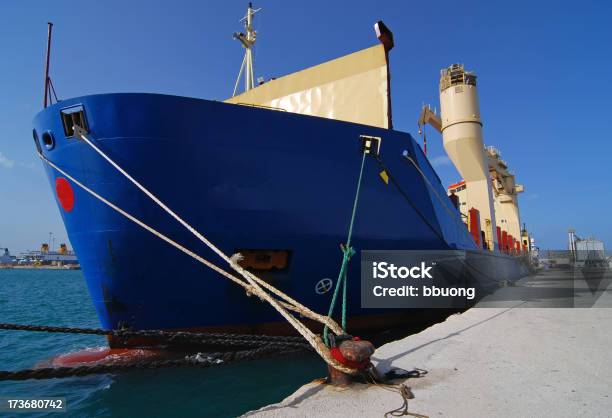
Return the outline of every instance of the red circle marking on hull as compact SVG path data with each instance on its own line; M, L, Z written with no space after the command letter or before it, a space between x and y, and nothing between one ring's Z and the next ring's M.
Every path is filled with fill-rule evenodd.
M66 212L70 212L74 206L74 193L72 188L68 180L62 177L58 177L55 183L56 193L61 206Z

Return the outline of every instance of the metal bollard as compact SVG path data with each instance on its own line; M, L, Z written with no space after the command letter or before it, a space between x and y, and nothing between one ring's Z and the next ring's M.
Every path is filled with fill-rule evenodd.
M366 370L370 365L370 356L374 353L375 349L374 345L368 341L361 340L357 338L345 339L335 347L332 347L331 352L334 358L346 366L360 370ZM328 383L340 386L347 386L355 381L355 376L350 375L328 366Z

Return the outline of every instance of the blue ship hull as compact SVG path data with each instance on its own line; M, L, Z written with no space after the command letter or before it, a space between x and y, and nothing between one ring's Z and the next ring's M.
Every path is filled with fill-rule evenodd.
M65 136L60 110L76 105L83 105L90 134L97 146L229 255L240 249L287 249L292 253L288 269L261 273L261 277L319 313L326 313L332 293L318 294L314 287L322 278L336 278L342 256L339 246L346 237L361 160L359 135L382 137L381 158L402 190L381 180L375 159L366 159L362 190L354 231L354 246L357 250L416 249L461 249L479 252L460 217L447 198L445 189L416 142L409 134L357 124L266 109L189 98L150 94L105 94L65 100L40 112L34 120L35 137L49 131L54 138L54 149L41 148L47 158L100 195L205 258L221 265L219 258L144 195L81 140ZM271 308L255 298L248 298L241 288L147 232L73 184L74 206L68 211L57 201L71 242L79 258L93 302L103 327L111 329L125 324L136 329L188 329L286 333L285 321ZM391 318L402 318L405 310L365 310L360 308L359 269L357 261L349 268L349 327L365 328L391 324ZM520 276L525 270L515 258L495 253L496 262L506 264L510 276ZM58 172L45 164L46 171L55 195ZM401 156L405 150L416 161L427 180Z

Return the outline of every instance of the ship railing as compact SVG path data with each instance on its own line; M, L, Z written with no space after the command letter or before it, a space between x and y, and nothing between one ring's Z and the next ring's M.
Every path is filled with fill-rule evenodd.
M491 154L495 156L499 156L501 159L501 153L498 148L497 148L493 146L486 146L485 149Z
M238 102L237 105L247 106L261 108L271 110L283 111L286 112L287 110L283 108L270 106L262 105L251 103Z

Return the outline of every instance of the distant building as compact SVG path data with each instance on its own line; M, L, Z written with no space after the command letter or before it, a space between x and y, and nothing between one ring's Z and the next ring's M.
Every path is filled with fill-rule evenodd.
M11 256L8 248L4 248L2 255L0 255L0 265L8 265L13 264L13 257Z
M604 244L602 241L592 238L585 239L576 241L576 261L593 260L605 260L605 251Z
M569 229L569 248L575 267L596 266L606 266L607 268L609 262L606 256L605 248L603 242L592 237L585 238L581 238L577 236L574 229Z

